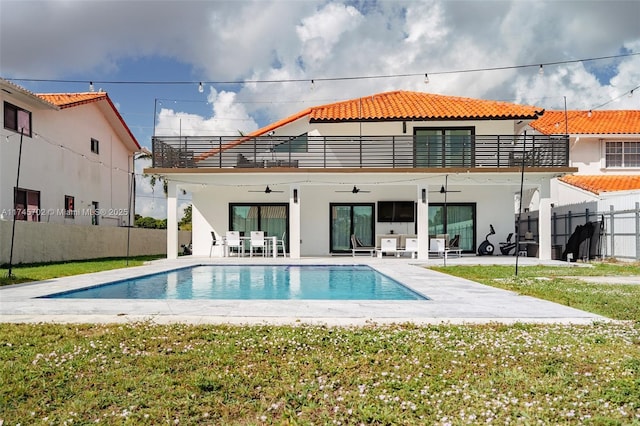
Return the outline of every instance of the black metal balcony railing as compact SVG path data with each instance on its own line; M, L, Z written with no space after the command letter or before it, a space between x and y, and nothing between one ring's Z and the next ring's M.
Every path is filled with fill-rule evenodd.
M254 138L219 136L214 137L196 136L153 136L153 168L267 168L271 167L300 168L441 168L512 167L521 166L523 161L529 167L566 167L568 163L568 136L512 136L496 135L466 136L438 139L404 135L400 136L324 136L273 137L263 136Z

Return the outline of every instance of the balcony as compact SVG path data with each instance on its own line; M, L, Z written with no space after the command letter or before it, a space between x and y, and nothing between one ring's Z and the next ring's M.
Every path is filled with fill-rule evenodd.
M547 168L568 166L569 145L567 136L514 135L484 135L449 137L445 139L406 135L394 136L311 136L303 135L295 137L273 136L248 137L208 136L156 136L152 138L153 152L153 168L213 168L234 169L279 168L321 168L325 169L356 168L422 169L461 168L506 168L523 166Z

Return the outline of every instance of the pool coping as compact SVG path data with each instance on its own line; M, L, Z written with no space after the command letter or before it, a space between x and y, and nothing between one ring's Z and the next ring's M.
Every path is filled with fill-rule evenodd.
M309 324L342 326L399 323L427 324L502 323L558 323L587 324L610 320L605 317L558 304L500 289L444 274L424 268L435 263L402 258L340 257L291 259L287 258L213 259L198 257L185 257L174 260L163 259L135 267L74 276L4 287L0 287L0 322L116 323L146 321L158 323L221 324ZM348 301L304 300L162 300L70 299L36 298L43 296L124 279L198 265L221 264L368 265L430 299L411 301L381 301L359 300Z

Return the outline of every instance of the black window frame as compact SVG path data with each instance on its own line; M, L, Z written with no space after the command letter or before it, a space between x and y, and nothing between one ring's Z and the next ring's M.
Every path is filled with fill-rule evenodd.
M414 167L439 168L468 167L475 167L475 148L476 130L475 126L438 126L432 127L427 126L423 127L413 127L414 143L413 149L414 163ZM439 164L430 164L428 157L426 165L419 164L419 154L418 149L419 137L418 132L423 130L440 131L442 140L442 143ZM448 164L448 159L451 160L450 156L447 156L446 132L453 130L466 130L470 132L469 137L470 146L469 147L468 158L463 156L463 161L459 164Z
M13 202L14 210L14 220L37 222L40 222L41 204L41 192L36 190L32 190L25 188L18 188L14 187L14 198ZM29 210L29 201L28 203L30 193L36 195L38 200L37 205L35 211ZM24 208L18 209L18 200L19 192L24 192Z
M17 106L6 101L4 101L3 122L4 129L16 132L17 133L21 133L21 131L18 127L18 121L19 112L24 112L28 114L29 120L29 126L28 131L23 133L25 136L32 137L32 115L31 111L25 109ZM8 115L8 111L13 111L13 118Z
M66 195L64 196L64 200L65 218L75 219L75 196Z
M92 153L99 155L99 140L94 138L91 138L90 143L90 149Z
M285 247L289 248L289 232L290 216L289 203L285 202L230 202L228 205L228 229L231 231L240 231L241 236L249 236L245 234L246 230L242 231L235 229L233 221L233 211L234 207L257 207L258 211L257 219L258 219L257 229L253 230L262 230L262 216L259 210L263 207L285 207ZM281 236L277 235L275 236L281 239Z

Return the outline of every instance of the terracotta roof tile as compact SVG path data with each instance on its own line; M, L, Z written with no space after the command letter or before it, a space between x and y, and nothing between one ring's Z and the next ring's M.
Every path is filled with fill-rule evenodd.
M533 106L526 106L504 102L440 95L420 92L398 91L393 91L310 108L310 121L349 121L362 120L445 119L533 119L544 110Z
M596 194L600 194L606 192L640 190L640 175L565 175L558 180Z
M61 108L67 108L77 106L79 105L97 101L108 97L106 92L86 92L84 93L59 93L37 94L37 96Z
M62 109L74 107L103 100L107 102L109 106L137 148L140 149L140 145L106 92L85 92L83 93L57 93L37 94L38 97Z
M311 122L334 122L367 120L372 121L401 120L443 119L533 119L544 112L542 108L521 105L504 102L432 94L419 92L401 91L392 91L354 99L323 105L308 108L257 130L224 147L223 150L227 149L242 143L252 137L260 136L303 117L308 116ZM203 154L196 159L201 161L218 152L217 148Z
M640 134L640 110L621 110L589 111L570 110L566 114L566 121L564 111L546 111L544 115L530 124L535 129L544 134L565 134L568 127L568 134Z

